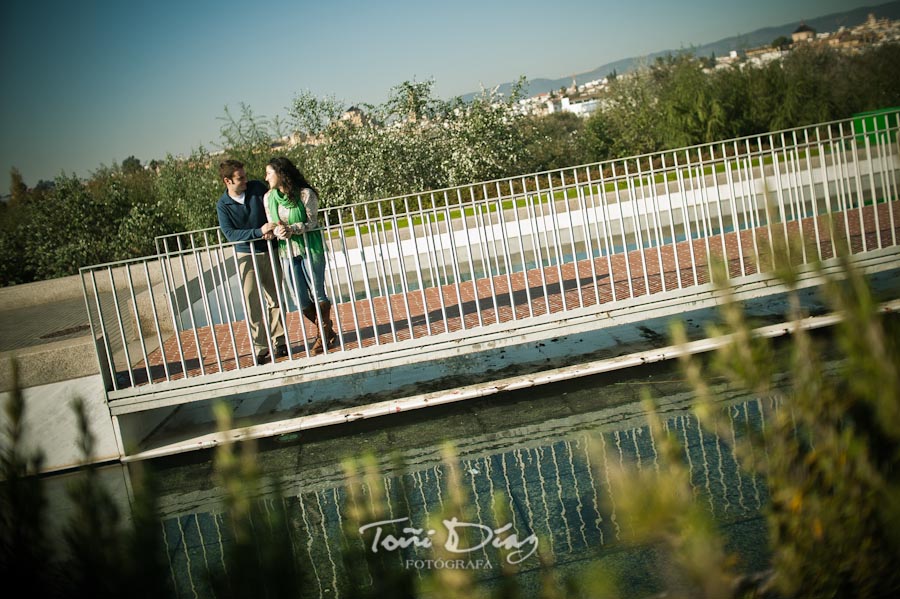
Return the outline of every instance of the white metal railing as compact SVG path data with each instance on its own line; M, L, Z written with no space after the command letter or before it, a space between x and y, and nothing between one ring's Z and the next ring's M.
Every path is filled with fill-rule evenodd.
M776 236L802 236L799 261L807 263L834 255L836 243L846 244L852 253L897 245L897 209L900 150L897 139L899 112L887 112L874 121L846 120L617 160L319 210L327 252L326 289L333 302L338 345L325 353L439 335L453 328L465 330L692 286L708 281L711 255L724 256L734 278L754 274ZM100 362L109 368L111 390L147 384L148 391L169 380L254 366L233 247L215 228L157 237L157 256L81 268L92 331L99 342ZM278 293L292 360L306 359L311 329L295 312L290 276L285 276ZM113 294L101 294L98 280L105 280ZM253 258L273 261L271 254L258 254Z

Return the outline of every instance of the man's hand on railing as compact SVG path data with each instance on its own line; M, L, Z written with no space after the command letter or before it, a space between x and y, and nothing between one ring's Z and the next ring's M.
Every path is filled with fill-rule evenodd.
M276 236L274 232L276 227L276 223L267 222L261 226L262 235L262 239L267 240L273 240Z

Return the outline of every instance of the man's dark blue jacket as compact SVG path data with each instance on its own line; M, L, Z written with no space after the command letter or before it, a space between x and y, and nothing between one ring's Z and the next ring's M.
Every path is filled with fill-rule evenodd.
M263 200L263 196L268 190L268 185L261 181L253 180L248 182L245 194L245 201L242 205L232 199L226 190L217 202L217 210L219 225L226 239L233 242L248 242L235 245L236 251L240 253L250 253L250 240L262 238L261 228L267 221ZM258 252L266 252L268 245L265 240L254 241L254 249Z

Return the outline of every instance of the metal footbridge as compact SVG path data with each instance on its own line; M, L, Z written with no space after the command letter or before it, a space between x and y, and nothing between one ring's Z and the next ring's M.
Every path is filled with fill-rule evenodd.
M289 355L265 366L255 363L233 248L215 228L158 237L156 255L80 269L108 405L123 455L180 451L216 441L209 403L220 398L231 403L239 424L253 426L258 437L465 398L460 391L580 363L611 360L663 345L668 320L683 319L694 339L704 338L703 324L720 298L711 280L714 263L722 262L738 298L763 317L770 315L785 291L770 274L772 255L782 246L798 269L811 312L819 309L813 294L821 272L837 271L843 254L864 269L889 300L900 297L893 286L900 259L898 111L867 119L845 120L546 172L322 209L319 217L327 248L326 290L333 301L337 342L321 356L309 353L316 332L297 310L289 275L279 288L280 317L288 339ZM255 260L275 260L268 254L257 254Z

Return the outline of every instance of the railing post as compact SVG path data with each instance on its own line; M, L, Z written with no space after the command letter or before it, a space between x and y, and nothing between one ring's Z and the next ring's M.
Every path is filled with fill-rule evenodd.
M137 299L134 288L133 278L131 274L131 263L126 263L124 267L126 272L129 291L134 313L135 323L135 327L141 350L147 377L149 383L153 382L150 371L149 360L144 338ZM152 297L152 286L148 286L148 292Z
M115 366L103 318L102 306L94 272L94 267L81 268L81 279L92 338L97 354L98 364L104 383L104 387L107 392L118 389ZM91 284L97 311L97 324L95 325L88 292L85 282L85 269L90 276ZM99 324L100 337L98 340L96 328Z
M450 246L451 258L451 265L454 275L453 287L456 293L457 304L460 320L462 330L466 330L467 326L465 320L465 309L460 289L462 279L456 247L451 210L445 191L444 196L444 206L445 220L447 231L448 242Z
M430 270L433 283L436 287L444 328L444 332L448 332L448 320L444 290L448 283L446 264L443 255L444 251L442 247L438 249L435 239L440 237L439 216L434 201L434 196L432 192L431 197L432 206L431 210L426 212L422 205L421 196L418 197L419 210L423 219L423 230L426 237L426 249L431 249L428 253ZM441 276L441 269L443 269L443 280ZM432 225L432 216L434 220L434 227ZM434 228L437 227L437 236Z
M622 242L622 252L625 265L628 288L629 292L628 297L633 299L635 296L630 261L628 254L629 253L625 220L625 212L623 208L618 186L618 178L616 174L615 162L610 164L614 193L619 216L619 224ZM626 180L626 189L629 183ZM627 177L627 165L625 168Z
M570 210L571 236L574 267L579 299L579 307L584 307L585 303L581 281L575 234L576 229L573 214L578 214L581 226L581 233L583 237L584 252L587 260L593 282L592 289L596 296L597 304L599 304L599 295L597 291L597 278L593 245L588 225L589 219L584 197L584 190L578 178L578 169L572 168L574 188L578 205L577 211Z
M419 253L419 237L416 233L416 227L414 213L410 208L409 204L408 197L404 197L404 206L406 211L410 232L410 240L413 247L412 253L418 290L422 303L423 314L426 326L427 336L432 335L432 330L426 294L425 292L426 286L421 265ZM423 235L424 237L424 221L422 224ZM421 196L417 196L420 202L421 202Z
M681 289L683 285L681 274L680 261L678 253L678 240L675 225L675 215L673 203L669 188L668 175L668 169L666 161L666 153L661 153L661 172L663 180L663 184L669 215L669 232L675 269L676 273L677 289Z
M546 314L550 314L550 302L547 285L544 260L542 249L543 245L540 240L539 232L542 227L543 218L537 216L537 211L534 206L535 200L540 208L541 201L539 184L535 175L535 183L536 189L533 193L528 194L527 187L525 179L523 179L523 191L525 195L532 236L532 244L534 249L536 266L540 276L544 301L545 302ZM533 199L528 201L529 195ZM542 208L540 213L543 214Z
M694 248L694 238L692 229L687 196L687 189L685 185L682 168L679 164L678 155L677 151L672 153L681 203L683 225L686 241L689 251L693 285L700 284L699 275L697 271L697 263ZM689 160L684 169L689 173Z
M590 195L591 212L596 216L599 208L600 216L594 220L594 229L597 239L598 249L601 255L605 254L607 266L607 277L610 287L610 295L611 301L615 301L617 297L615 286L615 280L611 256L614 250L614 245L609 226L609 217L607 212L605 182L603 175L603 167L601 164L598 168L599 181L595 184L590 173L590 168L586 166L586 173L588 188ZM599 280L596 284L597 294L597 305L601 303ZM598 224L598 220L603 222L602 230ZM600 247L602 237L603 248ZM592 190L596 189L596 193Z
M516 230L518 234L519 253L521 258L522 268L523 285L525 290L528 313L529 318L534 316L534 310L529 280L528 274L529 270L528 267L527 254L521 220L519 213L518 201L512 179L508 181L509 192L512 199ZM527 194L523 186L522 195L525 208L527 214Z
M507 288L511 311L512 320L517 320L518 317L512 278L513 267L512 262L511 249L508 236L505 212L503 205L503 195L499 181L495 181L498 206L498 226L500 231L504 262L503 268L506 280ZM513 195L511 198L513 212L517 209L515 198Z
M147 284L149 299L154 318L154 322L161 361L163 365L166 381L170 381L170 373L167 359L166 358L164 341L162 335L159 315L153 291L153 285L151 280L147 259L143 263L145 276ZM147 364L149 382L152 383L153 379L148 359ZM161 272L164 265L158 260ZM177 333L173 322L173 333ZM163 293L167 293L165 289Z

